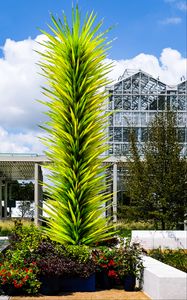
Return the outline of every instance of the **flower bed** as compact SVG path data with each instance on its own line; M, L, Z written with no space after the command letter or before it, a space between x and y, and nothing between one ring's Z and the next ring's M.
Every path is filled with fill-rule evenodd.
M148 255L162 262L178 269L182 271L187 273L187 251L182 249L177 250L173 250L169 249L161 250L161 248L157 248L159 249L154 249L150 251L149 251Z
M95 273L96 275L96 286L100 289L109 289L124 284L124 280L126 275L130 274L139 279L143 267L142 265L140 249L135 245L131 245L128 241L124 247L115 248L115 243L110 243L111 247L105 246L96 246L90 247L82 245L73 246L60 244L51 240L42 234L41 230L32 225L28 228L24 228L20 223L16 223L13 233L9 240L10 244L5 253L1 253L0 260L0 283L5 294L14 295L24 295L28 294L32 295L39 294L54 295L66 290L70 290L70 285L66 285L70 280L74 282L71 290L83 290L83 286L88 285L84 290L91 291L95 291ZM105 243L108 245L109 241Z

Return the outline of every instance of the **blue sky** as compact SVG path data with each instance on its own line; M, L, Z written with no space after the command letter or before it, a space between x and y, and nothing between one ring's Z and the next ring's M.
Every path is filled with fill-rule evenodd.
M40 59L37 53L32 49L42 50L37 42L41 42L45 38L40 32L38 28L47 30L47 23L50 23L50 13L60 16L63 9L70 21L71 15L72 0L0 0L0 106L1 110L0 119L0 152L42 153L44 147L38 138L43 134L38 126L47 119L42 112L46 109L36 99L42 100L41 86L45 85L45 80L39 74L40 70L36 63ZM187 4L186 0L78 0L82 16L93 10L98 14L98 21L104 18L103 30L113 25L115 25L108 37L114 40L108 54L108 60L113 62L114 67L109 76L115 81L126 69L141 69L156 78L159 76L160 80L170 85L178 84L183 77L187 78L187 32Z
M83 16L88 11L94 10L98 15L98 20L104 18L104 28L112 25L116 25L110 34L110 38L117 38L113 43L112 49L109 52L109 57L113 59L125 59L130 58L142 52L159 56L163 48L168 47L178 50L184 56L186 56L187 38L186 29L187 24L186 16L187 12L186 8L187 2L182 0L91 0L78 0ZM34 0L30 1L22 0L8 0L1 1L0 10L0 46L4 45L6 39L9 38L17 41L26 39L30 36L33 40L39 33L38 27L46 30L46 23L50 23L49 13L51 12L60 16L63 9L69 18L71 15L72 0Z

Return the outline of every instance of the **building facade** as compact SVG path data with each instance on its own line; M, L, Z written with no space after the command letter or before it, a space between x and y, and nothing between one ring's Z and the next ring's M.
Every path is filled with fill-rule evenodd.
M181 155L187 156L187 82L181 78L181 83L174 86L169 86L159 80L159 78L155 79L150 75L141 71L125 70L124 74L119 79L115 84L107 88L109 94L107 111L112 112L109 118L108 130L110 150L108 154L115 157L127 156L129 152L129 135L130 127L135 128L136 138L139 146L145 142L147 134L147 128L150 122L157 113L165 111L167 108L172 109L177 112L177 122L179 139L183 147Z
M108 96L107 111L111 113L109 117L108 127L109 145L108 155L110 156L110 161L113 165L111 172L113 176L113 191L115 192L113 202L115 207L117 204L117 196L120 200L124 189L123 180L122 181L124 171L118 162L125 161L129 153L129 134L132 127L134 128L136 136L137 144L140 150L147 138L147 129L151 120L160 112L166 111L168 108L176 111L177 117L177 123L179 140L182 146L181 156L182 155L187 157L187 82L184 77L181 78L181 82L174 86L170 86L160 81L160 79L152 76L140 70L125 70L124 74L111 86L107 87Z

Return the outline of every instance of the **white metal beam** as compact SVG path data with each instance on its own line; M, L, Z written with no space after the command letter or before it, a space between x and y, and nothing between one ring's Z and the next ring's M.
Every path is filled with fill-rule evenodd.
M113 166L113 204L112 202L113 210L113 222L115 222L116 224L117 220L117 163L114 163Z

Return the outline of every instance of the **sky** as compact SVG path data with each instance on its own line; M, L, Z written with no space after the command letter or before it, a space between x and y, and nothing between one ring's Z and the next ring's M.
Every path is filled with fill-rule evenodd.
M34 0L30 1L20 0L0 0L0 6L0 130L0 153L37 153L42 154L44 147L39 138L44 134L38 127L46 120L45 109L36 99L42 100L41 87L44 83L44 78L39 74L40 70L36 63L39 61L39 55L33 50L41 50L38 43L44 39L40 29L50 32L46 24L50 24L50 13L61 18L63 10L71 22L72 0ZM115 80L123 73L126 68L135 69L142 69L155 77L159 76L162 81L170 85L179 83L182 76L187 77L187 1L179 0L82 0L73 2L78 2L82 17L88 12L95 11L98 21L104 19L103 29L114 26L107 37L112 41L112 47L108 52L108 61L112 61L115 65L109 77Z

